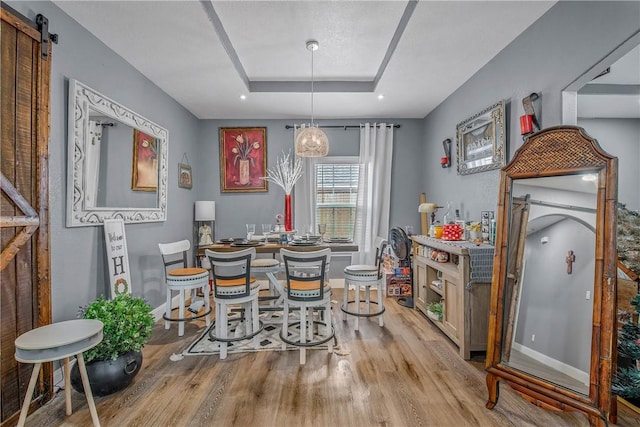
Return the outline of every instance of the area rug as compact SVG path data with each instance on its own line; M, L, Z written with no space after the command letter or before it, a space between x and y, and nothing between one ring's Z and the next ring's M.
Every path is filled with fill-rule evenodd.
M229 354L249 352L295 350L300 348L288 345L283 349L283 344L280 338L280 334L282 322L282 312L260 314L260 318L264 325L263 331L258 335L259 347L255 349L253 339L243 340L228 343L227 350ZM215 326L213 322L210 326L206 328L200 336L183 351L182 356L192 356L215 355L219 354L219 342L213 340L209 337L209 333ZM230 330L240 333L245 328L238 318L230 320ZM298 325L291 325L288 330L290 340L297 340L299 336L299 330ZM322 349L327 350L327 343L307 348L310 349ZM295 322L295 318L291 317L289 323ZM337 347L337 342L334 337L334 348Z

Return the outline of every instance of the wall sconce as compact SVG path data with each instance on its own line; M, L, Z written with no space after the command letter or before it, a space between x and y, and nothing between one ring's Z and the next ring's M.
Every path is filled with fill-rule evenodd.
M541 128L540 124L536 116L534 107L533 103L541 98L537 93L533 93L526 97L522 101L525 113L526 114L520 117L521 136L526 136Z
M443 168L447 168L451 166L451 139L448 138L443 141L443 146L445 154L445 156L441 158L441 167Z

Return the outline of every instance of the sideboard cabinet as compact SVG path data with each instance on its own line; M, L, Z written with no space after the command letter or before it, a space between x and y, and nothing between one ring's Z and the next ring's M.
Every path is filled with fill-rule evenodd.
M491 286L490 279L493 254L493 247L485 244L475 248L473 244L465 242L445 241L420 235L411 236L413 243L415 307L423 313L458 346L460 356L465 359L470 359L472 351L486 351ZM437 320L428 314L427 306L433 302L442 302L443 311L441 320ZM482 251L481 256L474 256L475 269L480 269L480 262L485 270L480 277L473 278L470 251Z

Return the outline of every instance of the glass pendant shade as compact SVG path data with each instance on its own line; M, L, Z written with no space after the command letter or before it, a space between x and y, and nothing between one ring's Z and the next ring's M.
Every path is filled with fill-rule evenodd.
M320 129L312 125L312 126L301 129L298 133L295 143L295 155L301 157L323 157L328 155L329 149L329 142L325 133Z

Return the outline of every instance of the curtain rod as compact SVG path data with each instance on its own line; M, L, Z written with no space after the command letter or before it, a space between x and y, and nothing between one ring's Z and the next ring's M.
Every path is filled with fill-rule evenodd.
M346 130L346 129L351 128L360 128L360 125L319 125L316 127L323 128L338 128ZM295 125L285 125L285 129L293 129ZM402 126L399 124L396 124L392 125L385 125L388 126L392 126L395 128L399 128Z

